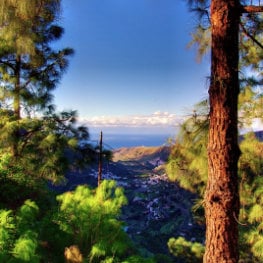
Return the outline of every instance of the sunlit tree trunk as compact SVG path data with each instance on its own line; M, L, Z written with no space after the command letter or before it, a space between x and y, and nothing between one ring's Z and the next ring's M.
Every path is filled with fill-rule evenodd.
M238 43L240 12L239 0L211 0L211 7L212 52L211 59L211 81L209 90L210 102L210 122L208 148L208 181L205 196L206 236L206 250L204 258L204 263L238 263L238 224L237 220L239 213L239 200L237 170L237 165L240 154L238 145L237 116L237 109L239 89L238 70Z

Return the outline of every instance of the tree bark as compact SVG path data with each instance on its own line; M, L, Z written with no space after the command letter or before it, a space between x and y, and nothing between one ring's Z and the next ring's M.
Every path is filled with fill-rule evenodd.
M20 80L21 62L21 57L19 54L16 59L16 63L14 73L15 80L14 91L14 100L13 107L14 113L16 120L17 120L21 119L20 108L20 97L21 87Z
M259 5L260 6L249 5L251 6L244 6L240 7L242 8L241 12L244 13L250 13L263 12L263 6Z
M237 109L239 89L238 71L239 43L239 38L240 6L238 0L211 0L211 7L212 50L211 59L211 79L209 91L210 101L210 120L208 150L208 181L205 194L206 236L206 249L204 257L204 263L237 263L239 258L238 249L238 224L237 220L239 213L239 197L238 188L237 165L240 154L238 144L237 115Z
M98 174L98 187L101 183L102 177L102 158L103 160L102 155L102 145L103 135L102 130L100 134L99 149L99 159Z
M14 83L13 102L13 108L15 120L18 121L21 119L21 103L20 98L21 94L21 84L20 80L21 76L21 56L19 55L17 55L15 67L14 72L15 83ZM17 157L18 155L18 146L20 137L19 132L19 126L17 126L14 131L14 139L12 147L12 153L13 157Z

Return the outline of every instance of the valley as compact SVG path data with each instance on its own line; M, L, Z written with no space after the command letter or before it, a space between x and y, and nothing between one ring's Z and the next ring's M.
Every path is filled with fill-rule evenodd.
M161 147L141 147L121 148L113 152L113 161L104 161L103 170L103 179L112 179L117 181L119 185L124 188L128 203L123 209L121 220L125 222L125 230L144 256L150 256L159 254L163 254L170 258L167 243L169 238L182 236L188 240L204 242L204 226L195 223L191 213L191 209L196 197L191 193L181 188L175 183L169 181L165 172L164 165L169 156L170 148L166 146ZM96 186L97 182L97 166L93 166L86 170L81 172L73 171L67 175L68 182L60 190L65 191L74 189L78 184L86 184Z

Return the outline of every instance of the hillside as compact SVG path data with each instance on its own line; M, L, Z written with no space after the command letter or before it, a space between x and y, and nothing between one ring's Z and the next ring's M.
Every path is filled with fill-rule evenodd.
M167 160L169 156L170 148L166 146L160 147L143 147L121 148L113 152L114 156L112 161L108 162L104 160L102 179L112 179L116 180L118 184L124 188L125 194L128 199L128 204L123 209L123 213L121 218L125 223L127 232L134 242L136 246L140 248L142 255L149 256L156 254L165 254L170 260L164 262L177 262L169 253L167 243L170 237L184 236L189 240L195 240L203 243L204 230L202 226L196 224L191 214L191 207L195 199L194 195L182 189L175 183L169 182L163 165ZM73 189L80 184L86 184L96 186L98 173L98 166L96 165L82 172L78 171L73 171L67 175L68 181L64 186L56 189L62 192Z
M195 199L194 195L182 189L175 183L170 182L167 177L163 164L167 161L170 153L170 147L165 146L157 147L145 147L141 147L121 148L114 151L113 162L109 164L108 169L118 176L117 180L119 184L123 186L129 201L128 205L123 210L123 214L122 218L125 222L127 226L127 231L135 243L142 249L142 253L148 256L159 253L169 255L167 247L167 242L170 237L184 236L189 240L203 241L204 231L203 227L195 223L191 213L191 207ZM177 262L172 259L170 257L171 262Z
M125 223L125 229L143 255L148 256L162 254L166 256L167 260L157 262L180 262L169 254L167 243L170 237L177 237L182 236L189 240L204 243L204 225L200 222L196 222L191 213L191 208L197 196L181 188L175 183L169 181L165 172L164 165L168 158L171 149L167 146L155 147L142 147L121 148L113 151L113 159L109 162L104 159L102 179L115 179L119 185L123 187L129 203L123 209L121 218ZM59 189L62 192L73 189L80 184L87 184L96 187L97 183L98 169L98 163L84 171L73 171L67 175L68 183ZM256 133L257 138L262 139L263 131Z
M137 147L134 147L120 148L114 151L113 154L113 160L114 162L121 161L137 161L142 162L149 161L151 162L155 160L165 161L168 159L170 152L170 147L166 146L154 147L150 147L141 146Z

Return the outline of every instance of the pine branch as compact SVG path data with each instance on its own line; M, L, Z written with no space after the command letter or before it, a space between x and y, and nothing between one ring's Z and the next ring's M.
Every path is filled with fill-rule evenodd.
M240 24L242 29L245 35L249 38L255 43L262 49L263 49L263 45L253 36L246 30L245 26L241 23Z
M29 141L33 136L36 132L38 132L42 130L42 127L35 127L37 128L30 130L32 131L26 131L26 134L24 135L23 142L20 148L21 148L20 151L20 153L24 153L23 152Z
M15 70L15 65L14 65L11 63L7 61L1 60L0 58L0 64L1 64L5 65L13 70Z
M258 6L250 5L248 6L241 6L241 13L258 13L263 12L263 6Z

